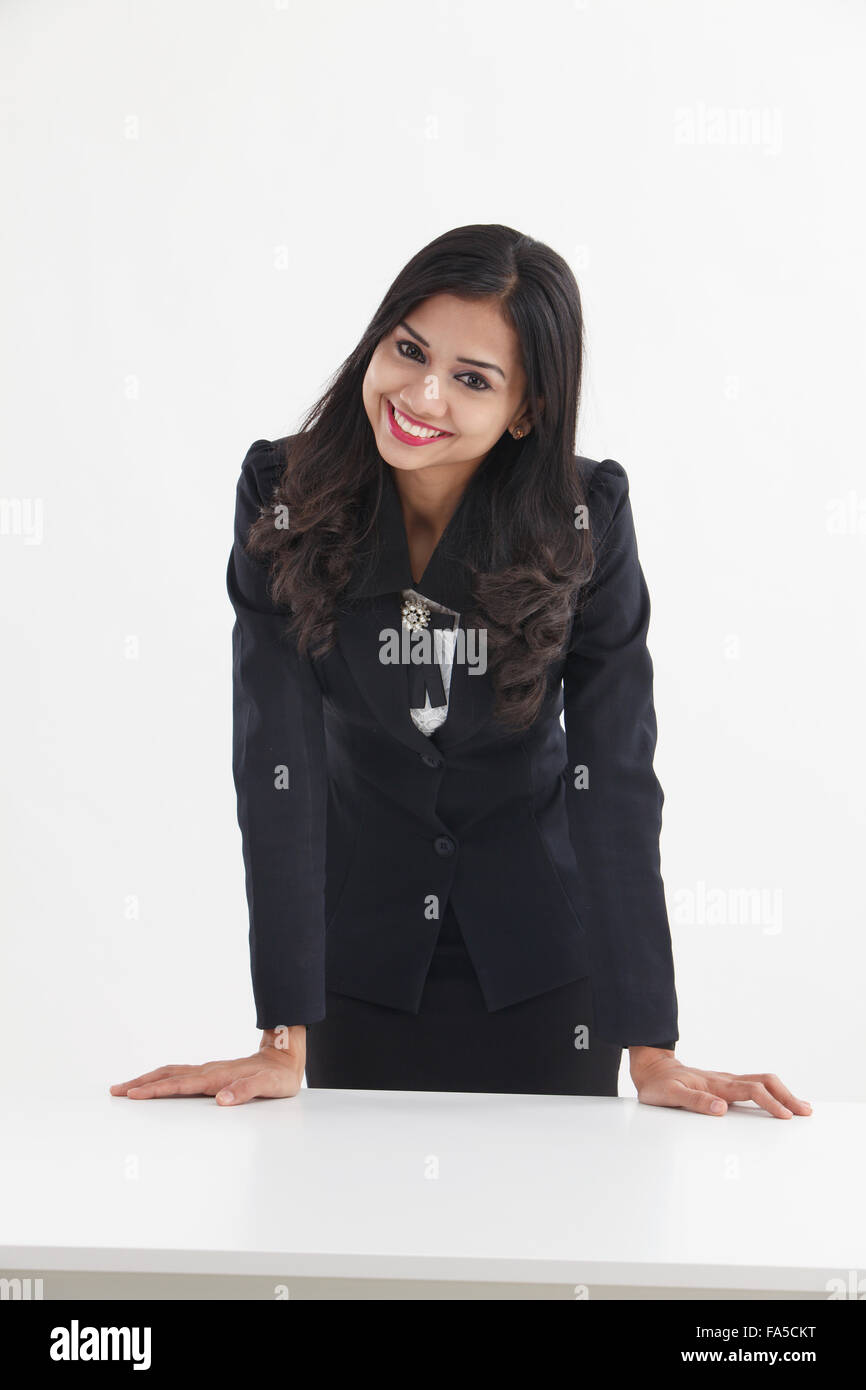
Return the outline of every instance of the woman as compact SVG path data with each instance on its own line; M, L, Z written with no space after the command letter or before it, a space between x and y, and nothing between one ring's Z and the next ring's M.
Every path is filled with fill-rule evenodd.
M132 1098L204 1093L224 1104L298 1093L306 1066L308 1086L614 1095L624 1045L641 1102L717 1114L731 1101L752 1100L780 1118L810 1111L773 1075L738 1076L686 1066L676 1058L677 1000L659 853L663 793L652 768L657 735L647 634L650 601L639 562L625 470L573 454L584 349L579 291L567 264L548 247L503 225L483 225L446 232L415 256L394 281L361 341L293 437L253 443L242 465L227 583L234 610L234 771L250 918L251 968L262 1044L253 1056L192 1067L164 1067L111 1089Z

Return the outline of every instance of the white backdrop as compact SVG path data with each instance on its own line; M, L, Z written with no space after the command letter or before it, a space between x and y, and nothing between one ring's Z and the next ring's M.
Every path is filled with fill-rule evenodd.
M659 728L656 768L666 794L661 854L676 956L682 1058L714 1069L775 1072L806 1100L863 1098L864 917L863 594L866 512L862 418L866 315L862 173L865 5L784 0L586 0L309 4L307 0L94 0L81 4L5 0L0 13L0 65L10 119L3 138L2 369L2 609L5 622L2 1013L6 1063L54 1089L117 1081L165 1062L239 1055L256 1048L241 851L231 775L231 611L224 585L239 464L253 439L287 434L357 339L397 269L434 235L465 222L505 222L548 242L571 261L583 293L589 349L580 452L625 466L653 611L650 635Z

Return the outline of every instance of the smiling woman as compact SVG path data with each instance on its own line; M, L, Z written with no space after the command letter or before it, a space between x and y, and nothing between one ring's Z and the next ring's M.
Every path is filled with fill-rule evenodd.
M587 503L587 476L574 454L583 357L583 322L578 287L568 264L550 248L512 229L493 224L458 228L434 240L406 265L393 283L358 345L287 444L274 500L287 506L293 533L277 532L266 517L252 528L251 553L273 565L273 597L294 611L294 635L303 654L321 658L336 643L338 607L350 600L361 566L373 563L369 544L382 494L384 462L396 485L414 576L419 576L462 499L468 514L455 560L470 583L473 625L487 629L488 658L498 720L515 731L530 726L544 703L552 664L561 657L593 566L593 528L574 525Z
M574 453L583 356L583 324L577 282L564 260L547 246L506 226L459 227L424 247L396 277L358 345L293 436L253 442L241 467L226 584L233 607L234 773L246 875L252 977L262 1044L254 1057L160 1071L120 1088L133 1097L205 1090L227 1105L259 1095L296 1095L305 1067L309 1086L615 1095L622 1048L627 1046L640 1100L712 1113L730 1100L753 1099L782 1118L807 1111L777 1079L687 1069L676 1059L677 998L659 849L663 794L653 768L656 734L647 588L639 561L625 469ZM398 659L382 659L382 635L391 634Z

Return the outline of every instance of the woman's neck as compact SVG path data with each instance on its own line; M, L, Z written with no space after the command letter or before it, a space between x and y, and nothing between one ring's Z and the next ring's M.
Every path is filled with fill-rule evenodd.
M417 583L424 574L430 559L459 504L478 463L467 466L446 469L443 465L417 470L391 469L401 506L413 579Z

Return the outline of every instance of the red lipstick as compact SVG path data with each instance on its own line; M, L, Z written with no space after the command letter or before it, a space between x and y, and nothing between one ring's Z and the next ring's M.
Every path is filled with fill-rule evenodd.
M399 441L415 447L432 444L443 438L451 437L451 433L447 431L440 431L435 437L420 438L407 432L401 428L395 417L393 404L388 399L387 404L387 411L390 431ZM437 428L420 421L416 421L401 410L400 414L406 419L424 428Z

